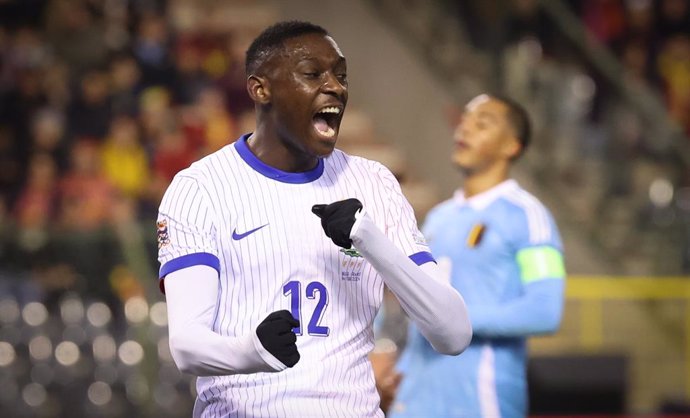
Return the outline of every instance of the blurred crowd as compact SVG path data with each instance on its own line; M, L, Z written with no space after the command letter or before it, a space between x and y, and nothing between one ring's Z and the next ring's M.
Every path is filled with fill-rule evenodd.
M612 263L611 270L628 274L674 274L690 271L690 169L680 153L688 154L690 129L690 0L567 0L555 2L534 0L499 0L493 3L477 0L449 1L465 29L471 44L491 57L493 73L492 84L526 105L534 122L535 140L533 152L526 157L527 165L556 212L564 215L561 223L567 231L570 220L576 224L573 229L584 233L589 245L598 247Z
M615 51L624 66L627 76L643 80L663 92L664 100L670 114L690 136L690 3L686 0L662 0L658 1L646 0L589 0L580 3L577 10L592 35Z
M226 25L194 25L195 2L155 0L23 0L0 3L0 197L0 275L16 275L28 272L44 289L73 287L106 296L115 288L115 298L125 299L137 291L135 281L114 269L126 256L113 243L112 234L138 219L153 219L165 188L175 174L195 160L221 147L244 132L253 130L253 106L244 89L244 51L263 22ZM149 258L155 261L155 249Z
M156 284L155 216L162 194L174 175L195 160L222 147L242 133L253 130L253 105L245 91L244 51L255 35L274 17L254 7L256 2L239 0L226 2L170 0L0 0L0 384L4 389L0 401L0 415L25 416L173 416L190 411L194 390L190 377L179 374L168 352L165 306Z
M662 92L670 113L690 135L690 2L682 0L567 0L565 3L584 25L592 38L613 51L622 64L625 73L619 76L643 80ZM481 2L467 0L456 2L457 10L466 24L472 41L476 46L502 50L527 38L537 40L544 55L561 59L575 60L569 47L572 43L565 39L563 27L555 27L556 23L550 19L538 0L511 0L505 9L496 8L501 2ZM492 30L487 30L486 21L494 23L489 25Z

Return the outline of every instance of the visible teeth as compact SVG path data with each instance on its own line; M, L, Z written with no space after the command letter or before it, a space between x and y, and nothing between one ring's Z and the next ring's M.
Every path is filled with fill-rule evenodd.
M319 111L318 113L327 113L338 114L342 111L337 107L333 107L335 106L331 107L327 107Z

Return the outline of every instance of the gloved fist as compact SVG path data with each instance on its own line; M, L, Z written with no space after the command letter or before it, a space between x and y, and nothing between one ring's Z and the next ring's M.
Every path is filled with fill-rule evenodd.
M312 207L312 212L320 218L322 226L326 235L338 246L348 249L352 248L352 242L350 238L350 234L356 219L355 214L363 208L362 204L356 197L336 202L327 205L323 204L317 204Z
M292 328L299 327L300 323L292 315L288 310L281 310L269 314L258 326L256 330L257 337L265 349L280 361L288 367L293 367L301 358L296 346L296 336Z

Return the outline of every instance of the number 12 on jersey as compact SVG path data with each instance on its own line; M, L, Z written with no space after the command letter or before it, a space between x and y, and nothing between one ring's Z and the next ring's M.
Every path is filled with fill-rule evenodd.
M328 293L326 287L321 283L317 281L313 281L306 285L305 297L309 299L316 299L318 292L318 301L309 321L307 328L308 335L317 336L328 336L330 331L328 326L319 325L325 309L328 304ZM302 317L301 313L302 303L302 293L301 291L302 283L298 281L289 281L283 287L283 295L290 297L291 314L300 321L301 326L294 328L295 335L303 335L302 328Z

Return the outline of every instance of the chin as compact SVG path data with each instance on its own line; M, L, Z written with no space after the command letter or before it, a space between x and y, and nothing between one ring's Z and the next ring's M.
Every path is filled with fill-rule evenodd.
M456 169L461 172L465 174L469 173L473 171L473 167L472 165L462 161L460 161L456 159L457 160L453 160L453 164Z
M456 168L463 169L467 166L467 164L463 162L463 159L457 156L454 156L452 159L452 163Z
M319 148L315 154L320 158L325 158L331 155L333 152L335 148L335 143L334 141L331 145L330 143L324 144L320 144Z
M334 137L330 138L317 137L314 142L314 146L313 150L315 155L321 158L329 156L334 150L336 146L338 135L337 137L337 133Z

